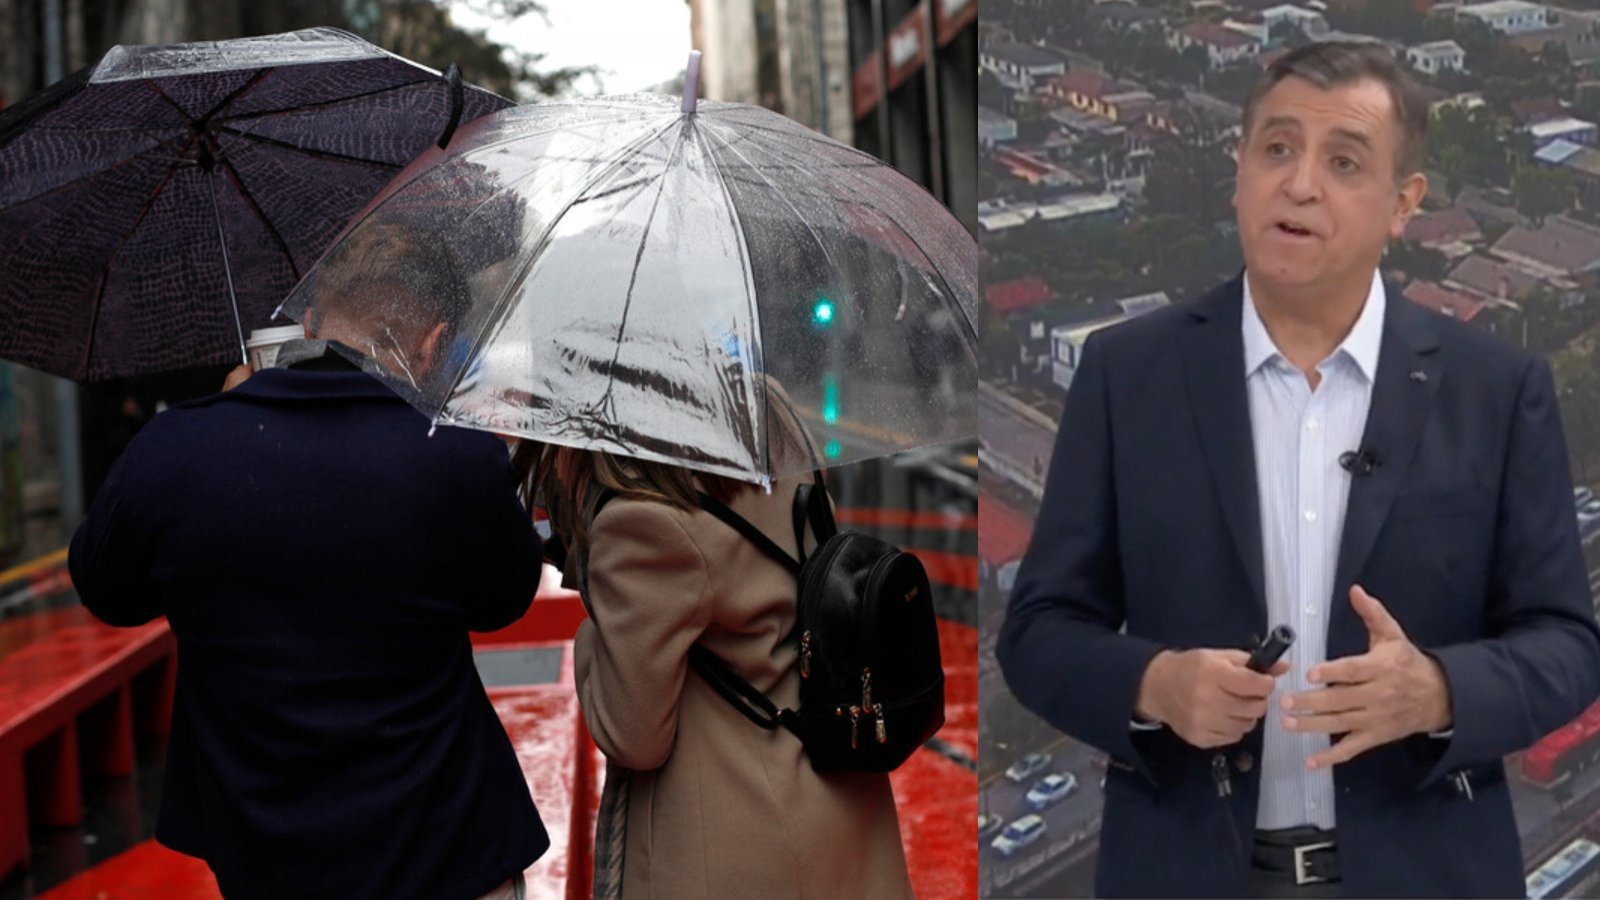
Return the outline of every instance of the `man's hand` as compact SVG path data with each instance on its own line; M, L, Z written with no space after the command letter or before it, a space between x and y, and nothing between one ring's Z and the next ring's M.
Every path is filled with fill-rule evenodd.
M1352 606L1369 628L1369 652L1320 664L1307 673L1311 683L1329 685L1323 689L1284 696L1282 703L1286 730L1345 735L1331 747L1307 759L1308 769L1343 763L1368 750L1418 733L1443 730L1451 726L1449 685L1439 664L1412 644L1382 603L1356 584L1350 591Z
M221 390L227 392L238 386L254 374L254 370L249 364L243 364L230 371L226 377Z
M1250 654L1237 650L1197 649L1178 652L1165 650L1152 660L1142 678L1135 710L1140 717L1160 721L1191 745L1204 749L1235 744L1251 731L1266 713L1275 677L1288 671L1288 662L1280 661L1266 675L1245 668Z

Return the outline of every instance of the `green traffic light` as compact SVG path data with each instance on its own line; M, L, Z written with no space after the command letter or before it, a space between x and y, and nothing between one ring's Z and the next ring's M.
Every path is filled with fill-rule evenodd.
M835 305L830 299L823 297L816 302L813 309L813 323L819 327L827 327L833 321L835 314Z
M823 375L823 382L822 415L824 422L831 424L836 423L839 417L839 407L838 386L836 378L831 374Z
M825 447L825 455L829 458L838 458L842 452L842 448L840 444L837 440L830 440Z

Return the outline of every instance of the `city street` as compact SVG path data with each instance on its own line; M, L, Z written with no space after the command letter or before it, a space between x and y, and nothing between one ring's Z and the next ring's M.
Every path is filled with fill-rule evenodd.
M1048 470L1055 437L1054 429L1045 427L1043 423L1022 414L985 388L979 391L979 422L982 446L1005 462L1022 470L1043 472Z
M992 834L981 840L979 851L979 883L987 895L1004 896L1009 886L1049 864L1055 869L1064 856L1075 858L1077 853L1069 853L1097 834L1103 799L1099 783L1102 769L1097 761L1103 754L1081 744L1063 738L1043 751L1052 753L1053 759L1045 769L1019 784L999 775L980 787L980 809L1001 817L1006 825L1034 811L1025 798L1027 791L1049 773L1073 773L1079 785L1067 798L1039 813L1046 823L1045 836L1008 859L990 845L994 838Z

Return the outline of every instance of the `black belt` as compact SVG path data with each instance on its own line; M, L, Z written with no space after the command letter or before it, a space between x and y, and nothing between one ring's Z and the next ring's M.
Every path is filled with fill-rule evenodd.
M1255 869L1284 875L1298 885L1340 881L1340 870L1334 831L1307 826L1288 829L1256 831L1251 864Z

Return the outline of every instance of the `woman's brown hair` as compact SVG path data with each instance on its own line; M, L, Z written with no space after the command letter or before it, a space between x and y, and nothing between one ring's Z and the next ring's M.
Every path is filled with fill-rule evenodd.
M698 510L700 490L727 505L742 491L760 489L756 484L668 464L618 456L607 452L574 448L523 439L516 446L511 461L520 478L522 499L530 510L541 500L555 530L568 545L569 552L588 552L588 532L600 496L607 489L622 497L664 503L682 510ZM765 377L769 446L773 460L792 469L818 465L815 446L786 392L771 377ZM569 486L574 488L577 497L567 496Z
M698 509L700 490L727 504L742 490L759 489L754 484L662 463L616 456L608 452L573 448L527 440L517 444L511 462L521 478L520 493L529 509L542 500L555 531L567 542L569 551L587 551L589 526L601 493L608 489L621 497L663 503L684 510ZM569 486L575 490L576 497L568 497Z

